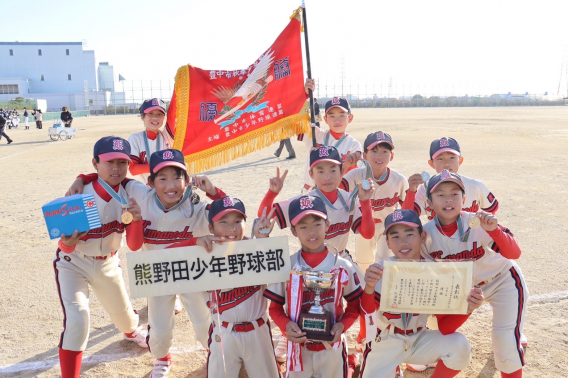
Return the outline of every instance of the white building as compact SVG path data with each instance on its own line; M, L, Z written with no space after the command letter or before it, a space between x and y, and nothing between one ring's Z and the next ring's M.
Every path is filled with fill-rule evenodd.
M98 74L99 90L108 91L114 92L114 73L113 66L106 62L100 62L98 68Z

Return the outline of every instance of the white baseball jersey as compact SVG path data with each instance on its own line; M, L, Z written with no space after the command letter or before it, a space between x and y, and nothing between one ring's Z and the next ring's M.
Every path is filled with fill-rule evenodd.
M140 164L149 164L149 159L152 153L165 149L173 148L173 140L165 129L163 128L156 134L158 134L155 140L148 139L148 144L151 151L146 151L146 147L144 138L146 131L131 134L128 139L128 141L131 147L131 154L130 156L132 160ZM135 176L135 178L145 184L150 174L148 172ZM160 145L157 145L159 139Z
M475 213L481 209L494 214L498 208L498 202L494 195L489 190L481 181L463 176L460 176L465 187L465 203L462 208L463 211ZM428 220L432 220L434 216L432 209L428 205L426 191L423 183L417 189L413 211L414 210L419 215L428 215Z
M213 322L218 323L217 313L219 313L219 319L223 322L233 323L240 322L251 322L261 318L266 317L268 306L267 299L263 296L266 289L266 285L255 285L253 286L241 287L217 291L218 301L218 309L213 309L211 317ZM202 292L205 301L209 302L211 298L216 293Z
M371 199L371 205L373 212L373 216L375 220L384 223L385 218L401 206L405 198L409 186L406 178L402 175L394 170L387 168L387 178L383 181L378 181L375 177L370 177L374 180L375 190ZM342 186L346 191L351 192L357 185L357 183L366 179L366 168L357 168L348 172L342 179Z
M326 205L328 219L330 223L330 227L326 234L327 243L336 248L341 252L345 250L349 239L349 231L352 230L357 234L362 220L362 215L358 197L356 200L355 205L352 211L344 207L339 197L340 195L350 207L349 194L345 191L338 188L338 197L333 206L339 210L335 210ZM293 200L302 196L307 195L318 197L319 195L315 189L306 194L296 196L284 201L273 204L276 209L276 219L281 229L291 226L289 215L289 205Z
M326 146L331 146L336 147L341 156L343 162L346 156L355 152L362 152L362 148L360 142L356 140L353 136L346 134L344 140L335 139L333 135L329 131L325 131L318 127L314 128L316 135L316 141L317 147ZM305 183L311 187L315 187L315 181L309 176L310 158L309 154L308 152L306 160L305 178L304 179ZM312 137L308 134L303 134L302 139L309 150L313 146Z
M467 241L465 242L460 241L458 229L451 237L446 236L439 231L434 220L424 224L424 229L427 233L426 243L423 247L431 258L449 260L473 260L473 285L492 279L497 275L508 270L513 266L511 261L494 250L495 244L493 240L483 228L471 229ZM464 230L468 230L468 220L476 215L472 213L461 211L461 220ZM511 233L508 230L503 228L504 232Z
M360 281L352 263L341 257L337 257L337 262L335 265L335 254L328 250L328 254L322 262L311 270L317 271L330 272L335 266L344 268L349 277L348 281L343 290L343 297L348 303L358 299L362 295L363 291L360 285ZM287 307L286 282L281 283L269 284L265 292L265 296L269 299ZM319 295L321 299L320 303L326 311L333 313L334 309L335 286L326 290ZM308 310L314 303L315 295L313 291L307 290L304 286L302 300L302 310ZM290 257L291 265L295 270L299 262L299 258L301 255L301 250ZM341 310L341 314L335 314L340 320L344 310Z
M121 203L112 196L108 202L105 198L111 197L100 184L97 180L85 185L83 191L84 194L93 194L97 207L101 223L101 227L91 230L76 243L76 250L87 256L105 256L120 249L122 245L122 237L125 230L125 226L122 222L121 217L123 213ZM127 199L128 197L125 187L128 183L134 181L126 178L119 187L119 191L123 198Z

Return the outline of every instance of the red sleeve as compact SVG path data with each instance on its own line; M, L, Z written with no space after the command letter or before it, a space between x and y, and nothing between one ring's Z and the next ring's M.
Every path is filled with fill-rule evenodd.
M371 207L370 200L366 200L364 201L360 201L362 216L362 221L359 230L360 235L365 239L369 239L373 238L375 231L375 225L372 213L372 209Z
M284 310L284 306L273 301L271 301L269 307L269 314L275 323L280 329L283 335L285 335L287 323L292 320L286 315Z
M130 224L126 226L126 238L127 244L129 248L132 252L139 250L142 246L144 242L143 227L143 220L135 221Z
M269 213L272 208L274 200L278 194L273 192L269 189L262 201L259 207L257 216L261 218L263 210L265 207L267 210L267 214Z
M512 233L506 228L500 225L499 224L496 230L488 232L488 235L492 238L495 243L493 247L493 251L500 253L504 257L511 259L518 259L521 255L521 250L514 238Z
M66 246L60 239L58 242L58 246L60 250L67 254L70 253L72 253L75 249L76 246Z
M171 248L175 248L193 246L197 245L196 243L196 239L198 238L191 237L189 239L175 243L165 248L167 249Z
M212 196L208 194L207 193L207 197L212 200L215 200L223 198L227 196L222 190L216 187L214 188L217 190L217 194L213 196Z
M76 178L81 178L84 182L84 184L88 184L98 179L98 173L92 173L90 174L81 174Z
M364 292L361 297L361 306L365 313L369 314L375 311L379 308L380 302L380 297L376 292L372 294L368 294Z
M450 334L454 332L469 318L469 314L465 315L436 315L438 322L438 327L440 332L444 335Z
M411 190L407 190L404 202L403 203L401 206L403 210L414 210L414 205L416 194L416 192L412 192Z
M344 327L344 331L342 332L346 332L353 324L359 317L359 306L360 302L358 300L354 300L352 301L347 303L347 306L340 322L343 323Z
M149 164L142 164L137 162L133 160L131 164L129 166L129 170L132 175L137 175L146 173L150 173L150 168Z

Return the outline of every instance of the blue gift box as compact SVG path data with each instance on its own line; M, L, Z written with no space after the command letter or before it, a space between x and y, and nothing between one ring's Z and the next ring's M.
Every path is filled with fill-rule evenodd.
M93 194L77 194L71 196L59 198L42 206L42 210L50 238L53 239L59 238L63 233L67 236L72 235L75 230L82 232L101 227L98 211Z

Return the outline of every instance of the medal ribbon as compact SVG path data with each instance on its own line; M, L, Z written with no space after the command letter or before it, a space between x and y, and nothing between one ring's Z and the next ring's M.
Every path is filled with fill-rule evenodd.
M339 147L346 137L346 136L345 132L340 139L335 143L334 147L338 149ZM324 145L326 146L330 145L329 144L330 131L327 131L326 134L324 141Z
M349 276L346 271L343 267L334 267L331 271L331 273L336 273L335 281L334 302L334 311L333 315L334 319L334 323L338 321L338 316L343 308L343 297L344 287L348 284ZM341 340L332 345L334 350L337 350L341 343Z
M456 222L458 226L459 238L461 242L467 242L470 234L471 228L468 227L468 231L464 232L463 223L461 213ZM436 214L434 219L436 224L439 228L442 231L442 227L438 219L437 215Z
M168 209L167 210L163 204L162 204L157 195L157 193L154 193L155 202L160 209L165 212L172 211L178 208L188 199L192 192L191 185L186 188L186 189L182 198L177 204L172 207ZM192 216L194 211L194 206L192 202L191 205L191 215L189 216Z
M303 301L303 276L300 272L296 273L294 272L290 274L290 280L287 286L287 295L288 313L292 321L298 322ZM303 371L303 364L300 344L288 340L287 349L288 349L287 370L287 378L289 377L289 371Z
M151 151L149 145L148 136L147 138L147 133L145 130L144 135L144 139L146 151L146 157L148 164L150 163ZM153 152L159 151L161 146L160 141L160 131L157 132L156 143L156 150Z
M124 205L128 204L128 201L120 194L121 190L121 188L119 185L119 193L115 192L114 189L103 180L99 177L98 180L99 184L103 187L108 194L122 205Z
M338 210L346 210L349 212L353 211L357 197L357 193L351 193L348 199L351 203L348 209L347 204L340 192L338 192L338 197L342 203L342 207L336 209L333 205L321 191L318 187L315 188L316 192L325 205L330 208L337 211Z
M368 179L372 177L377 183L385 180L388 175L388 167L378 180L372 175L372 170L370 165L367 160L362 160L365 162L366 166L366 171L365 175L366 179ZM357 195L359 191L359 187L360 186L356 185L352 192L352 195ZM354 205L355 200L352 200Z

